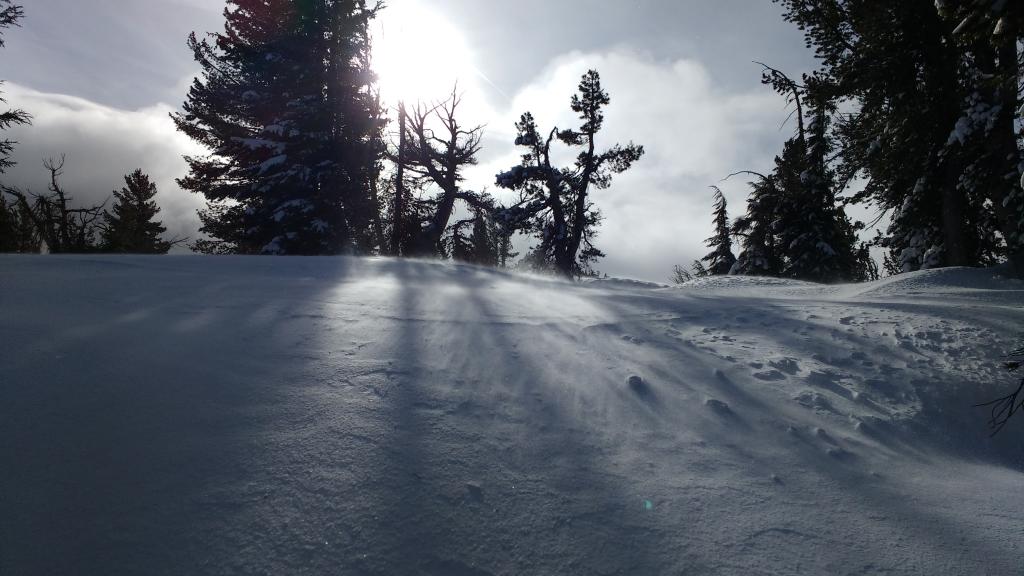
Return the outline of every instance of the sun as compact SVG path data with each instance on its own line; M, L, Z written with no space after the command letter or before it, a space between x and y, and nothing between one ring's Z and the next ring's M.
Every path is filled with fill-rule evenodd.
M412 103L437 100L449 94L457 82L463 90L475 81L479 74L473 64L471 52L461 32L435 10L428 9L416 2L398 0L383 9L373 25L373 66L377 73L382 99L391 106L401 101Z

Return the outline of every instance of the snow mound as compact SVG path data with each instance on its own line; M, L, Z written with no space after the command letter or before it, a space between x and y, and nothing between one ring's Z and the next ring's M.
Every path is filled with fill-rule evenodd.
M585 286L604 288L653 289L660 289L669 287L665 284L626 278L607 277L605 278L592 278L584 279L581 284Z
M674 287L679 290L690 291L700 291L722 293L763 293L767 290L777 294L794 293L802 293L822 289L825 285L791 279L757 276L721 275L696 278L685 283Z
M875 282L853 286L844 292L848 296L871 298L895 297L900 298L924 296L932 297L948 295L957 295L963 297L1017 297L1024 292L1024 281L1005 277L1005 271L1000 268L966 268L962 267L925 270L888 277ZM990 294L993 292L1011 292L1011 294Z
M1013 574L1021 571L1017 546L1024 529L1024 420L991 439L977 404L1003 394L1011 382L998 364L1024 324L1024 297L1016 284L973 269L925 272L864 285L826 286L761 278L711 278L671 290L614 281L584 286L449 263L341 258L0 256L0 574L321 574L451 576L638 574Z

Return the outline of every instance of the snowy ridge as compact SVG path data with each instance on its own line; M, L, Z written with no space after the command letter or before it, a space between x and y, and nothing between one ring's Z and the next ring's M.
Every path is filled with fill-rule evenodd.
M1024 421L989 439L976 403L994 398L1010 384L998 363L1024 327L1020 282L999 279L994 271L960 269L919 273L860 286L826 286L748 278L718 278L662 289L614 282L582 286L447 263L332 258L145 257L0 257L0 335L6 344L0 352L0 492L0 565L0 573L321 574L474 576L574 574L1017 574L1024 499Z
M1024 281L1005 277L1002 269L950 268L942 268L913 272L887 278L858 287L852 287L845 294L867 298L882 297L904 297L950 295L964 296L1016 298L1018 303L1024 291Z
M685 290L695 290L732 293L739 292L761 293L766 290L779 291L805 291L822 289L824 285L790 279L756 276L730 275L698 277L674 288Z

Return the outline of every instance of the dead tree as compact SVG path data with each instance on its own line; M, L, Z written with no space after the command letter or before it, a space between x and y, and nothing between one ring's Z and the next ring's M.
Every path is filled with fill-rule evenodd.
M13 197L22 211L31 221L50 253L79 253L97 251L97 239L102 229L105 201L102 205L80 208L70 207L71 198L60 185L60 178L63 174L65 158L62 154L60 160L49 159L43 162L44 167L50 172L49 194L36 194L5 186L2 191Z
M422 186L434 186L438 190L435 196L419 199L420 226L413 251L421 254L444 255L445 251L444 237L459 200L478 210L492 211L494 206L486 195L462 189L464 168L477 164L476 156L481 148L483 125L466 128L459 122L458 115L461 97L455 88L447 99L430 105L418 104L410 111L403 110L400 143L395 161L400 171L406 172ZM408 211L412 207L402 207Z

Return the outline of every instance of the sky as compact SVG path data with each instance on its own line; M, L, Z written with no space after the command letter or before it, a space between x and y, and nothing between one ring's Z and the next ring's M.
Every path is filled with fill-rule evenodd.
M606 274L665 282L676 264L686 264L708 252L702 241L711 234L712 184L724 188L733 216L743 212L747 187L741 179L721 180L739 170L767 171L790 131L785 102L760 82L760 60L795 76L814 68L814 60L796 27L782 20L780 7L769 0L390 0L374 25L383 90L390 99L438 98L456 79L465 99L463 123L486 125L480 163L467 172L466 187L494 192L494 175L517 163L513 123L526 110L533 112L542 128L575 123L568 102L582 73L596 67L611 98L599 146L632 141L645 146L647 155L609 189L596 192L594 200L605 216L596 243L608 256L595 267ZM0 63L6 101L33 114L33 126L11 130L18 165L5 176L8 184L42 190L46 185L42 159L66 155L64 185L78 203L101 202L123 184L123 175L139 167L154 177L168 235L196 237L202 198L180 190L174 180L187 172L182 156L203 151L175 130L168 114L180 107L198 68L185 44L188 34L221 30L222 0L90 0L86 10L81 0L30 0L22 28L8 31Z

